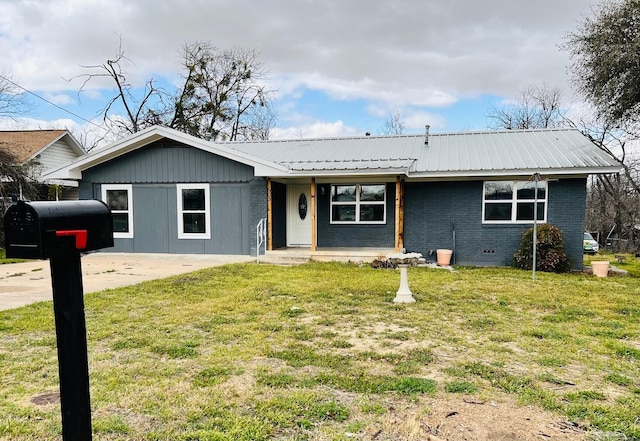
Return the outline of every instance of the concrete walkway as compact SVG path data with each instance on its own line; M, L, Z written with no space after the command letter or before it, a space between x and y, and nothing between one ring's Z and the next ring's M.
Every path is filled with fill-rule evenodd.
M231 255L190 255L109 253L101 252L88 254L81 258L84 294L88 293L135 284L145 281L191 272L200 269L231 263L248 262L255 261L255 257ZM40 260L13 264L0 265L0 310L12 309L36 302L52 300L52 290L49 260Z

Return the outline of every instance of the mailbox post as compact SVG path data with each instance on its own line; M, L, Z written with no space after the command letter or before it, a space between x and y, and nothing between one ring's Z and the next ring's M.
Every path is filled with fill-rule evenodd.
M111 212L103 202L94 200L51 202L47 201L31 202L20 201L6 211L4 221L6 257L15 258L50 259L59 369L63 441L89 441L92 437L86 330L80 253L113 246L112 219Z

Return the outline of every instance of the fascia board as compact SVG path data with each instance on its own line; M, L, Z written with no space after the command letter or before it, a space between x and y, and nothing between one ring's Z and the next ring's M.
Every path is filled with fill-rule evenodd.
M137 133L123 140L103 149L98 150L93 154L88 154L59 169L47 173L46 177L58 179L82 179L82 171L113 159L164 138L173 140L198 149L222 156L229 159L251 166L263 173L280 173L287 172L286 168L222 146L164 127L155 126Z
M621 167L610 166L612 167L584 168L572 168L536 169L491 170L459 171L423 172L410 174L409 178L449 178L494 177L530 175L536 172L549 175L581 175L619 173L621 171Z
M256 176L278 178L325 177L333 176L337 177L362 176L373 176L396 175L402 175L409 176L408 170L404 167L399 169L384 169L374 170L370 169L354 170L317 170L301 171L289 170L288 172L280 174L258 174L258 169L256 169Z

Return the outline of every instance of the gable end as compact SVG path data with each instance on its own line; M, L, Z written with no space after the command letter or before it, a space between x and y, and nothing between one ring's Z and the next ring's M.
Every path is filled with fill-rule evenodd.
M162 139L151 144L90 168L82 172L83 180L94 182L125 183L176 183L199 182L249 182L254 176L253 167L177 142L166 139Z

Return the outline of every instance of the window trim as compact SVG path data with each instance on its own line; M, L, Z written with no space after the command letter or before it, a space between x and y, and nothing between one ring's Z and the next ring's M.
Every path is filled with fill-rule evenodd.
M177 210L177 225L178 239L211 239L211 221L210 186L208 183L192 183L190 184L176 184L176 188L177 202L176 206ZM205 214L205 233L184 233L184 221L183 214L188 213L202 213L202 210L183 210L182 201L182 190L199 189L204 190L205 204L204 214Z
M343 225L381 225L386 224L387 204L387 183L366 183L342 183L330 184L330 190L329 199L330 205L329 210L330 224ZM360 209L361 205L383 205L383 219L380 221L360 221ZM365 186L382 185L384 188L384 199L381 201L360 201L360 189L363 185ZM332 200L333 190L335 186L355 186L356 190L355 195L356 197L354 201L335 202ZM337 221L333 219L333 207L341 205L355 205L355 221Z
M517 194L517 185L523 183L529 183L529 181L519 180L503 181L494 180L490 181L483 181L482 200L482 224L533 224L535 219L527 220L516 220L518 203L534 203L534 199L518 199ZM512 190L512 195L511 199L495 200L486 200L486 184L491 182L502 183L507 183L511 184ZM511 220L485 220L486 204L497 204L499 203L511 203ZM544 187L545 191L545 197L536 199L538 203L544 203L543 219L538 219L536 223L547 223L547 218L549 194L549 187L547 181L538 181L539 189Z
M101 191L102 201L108 205L107 192L113 190L127 190L127 202L128 210L111 210L112 213L127 213L129 232L113 232L113 238L123 238L130 239L134 237L133 210L133 195L132 184L101 184Z

